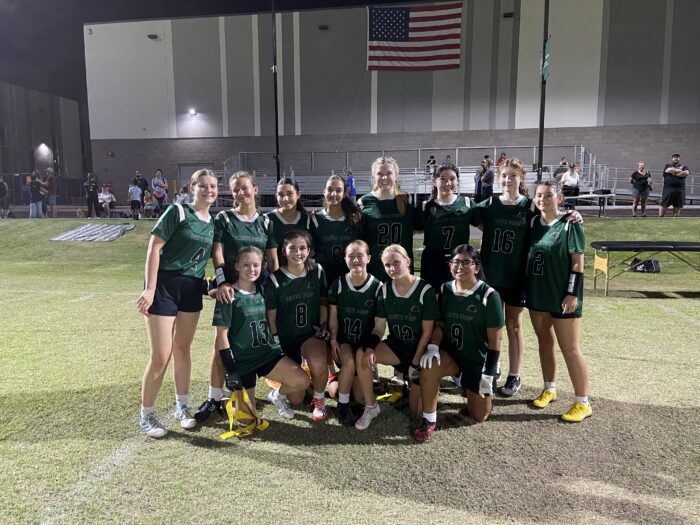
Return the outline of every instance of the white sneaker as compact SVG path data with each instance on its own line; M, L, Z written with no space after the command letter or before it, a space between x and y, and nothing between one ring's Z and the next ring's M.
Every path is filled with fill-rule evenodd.
M359 419L355 423L355 428L358 430L365 430L369 427L372 420L379 415L380 411L379 405L375 403L374 407L369 407L365 406L363 413Z
M185 429L193 429L196 425L196 420L194 416L186 405L181 406L177 407L174 413L175 418L179 421L182 428Z
M144 417L139 416L139 423L142 429L149 437L156 438L160 438L166 435L167 431L160 422L157 418L152 412Z
M286 398L279 397L279 390L272 390L266 399L277 408L279 414L286 419L290 419L294 418L294 411L289 402Z

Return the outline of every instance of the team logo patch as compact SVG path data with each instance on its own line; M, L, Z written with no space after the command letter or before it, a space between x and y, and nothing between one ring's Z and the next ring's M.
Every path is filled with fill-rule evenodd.
M471 313L477 313L477 307L474 305L472 304L467 307L467 311Z
M551 238L554 240L558 239L560 235L560 232L556 231L551 233Z
M454 212L456 216L457 215L460 215L465 213L464 210L459 209Z
M313 282L309 282L308 284L308 288L311 289L315 288L315 283Z
M364 302L365 306L366 306L370 307L374 305L374 300L370 299Z
M411 307L411 313L418 313L419 311L419 307L414 305L414 306Z

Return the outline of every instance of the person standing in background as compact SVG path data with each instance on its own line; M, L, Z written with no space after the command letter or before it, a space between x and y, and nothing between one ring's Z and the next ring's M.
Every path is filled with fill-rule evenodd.
M503 151L500 155L500 156L497 161L497 166L499 167L503 165L504 164L507 157L506 153L504 152Z
M356 189L354 185L354 177L351 170L349 169L345 171L346 177L345 183L347 188L347 195L350 200L353 204L356 204L357 198L357 193Z
M651 173L646 169L646 165L644 161L639 161L637 164L637 169L630 177L630 182L633 186L633 193L632 216L636 218L636 213L638 205L641 204L641 216L646 218L646 204L652 187L651 180Z
M86 198L87 208L87 217L99 217L99 210L98 185L93 173L87 173L87 180L83 183Z
M42 218L42 204L43 198L42 191L44 191L44 185L39 178L39 172L36 170L32 173L29 185L30 201L30 218Z
M144 196L146 191L149 187L146 179L142 177L142 172L136 169L135 176L137 182L137 186L141 189L141 206L143 209L144 203Z
M481 178L481 190L482 200L486 200L493 195L493 185L495 176L491 160L485 160L486 164L486 170L482 173Z
M46 200L47 205L50 209L50 213L52 218L57 218L57 186L55 173L53 168L49 167L46 171L47 175L46 184L47 195Z
M671 163L665 165L663 175L664 182L663 186L661 206L659 212L659 217L664 217L667 211L669 206L673 206L673 216L678 218L684 205L685 197L685 180L689 174L689 170L687 166L680 163L680 154L677 153L672 155L672 159Z
M7 183L4 180L2 176L0 176L0 219L7 219L9 211L8 196L9 191Z
M133 220L138 220L141 206L142 192L140 187L139 187L137 178L133 178L131 183L128 189L128 198L130 205Z

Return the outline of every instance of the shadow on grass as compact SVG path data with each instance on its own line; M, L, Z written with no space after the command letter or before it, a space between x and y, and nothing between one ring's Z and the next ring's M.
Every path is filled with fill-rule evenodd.
M494 399L494 415L485 423L475 424L463 413L467 402L443 400L438 411L439 428L426 445L414 445L410 433L415 423L404 408L381 404L382 412L365 433L340 426L333 418L333 400L328 422L315 423L299 411L294 421L282 420L271 406L258 402L264 416L270 420L269 428L250 437L222 442L217 436L228 427L223 419L190 431L180 430L173 420L167 420L170 440L179 440L201 449L208 449L235 463L236 455L264 463L276 469L291 469L332 490L373 493L385 497L479 513L503 520L552 521L587 519L674 523L686 521L691 510L678 507L698 490L696 443L700 442L699 426L694 409L627 403L592 397L594 416L580 424L564 424L558 419L570 401L563 399L539 412L526 406L535 389L523 389L515 399ZM62 391L51 397L0 396L0 412L14 414L10 424L3 427L0 439L13 442L57 441L69 439L107 439L119 442L139 434L136 417L139 384L134 384L99 390Z
M678 299L696 299L700 298L700 291L691 291L673 290L657 291L645 290L647 291L633 290L609 290L608 297L617 298L622 298L637 299L641 298L652 299L665 299L669 300ZM587 294L592 297L597 297L604 298L604 291L600 289L595 290L587 290Z

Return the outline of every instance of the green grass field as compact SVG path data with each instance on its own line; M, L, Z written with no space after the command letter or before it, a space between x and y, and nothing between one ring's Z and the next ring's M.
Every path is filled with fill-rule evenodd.
M476 426L464 414L465 400L454 391L445 390L438 411L440 429L426 445L413 444L407 406L382 405L382 414L365 433L341 427L332 419L317 425L305 413L288 422L262 401L257 404L271 424L268 430L240 440L220 441L223 420L191 431L180 430L169 415L174 403L172 379L165 381L156 409L172 432L158 442L144 437L137 425L141 376L148 357L145 326L134 305L141 288L146 244L151 222L136 222L136 229L113 243L51 243L47 238L85 222L80 220L0 221L0 514L3 523L217 523L233 521L248 523L503 523L507 522L698 523L700 514L700 426L698 422L700 302L700 274L669 255L660 254L661 274L626 274L612 281L610 297L591 290L592 254L588 251L582 346L590 367L593 416L580 425L568 425L557 419L574 398L562 358L558 376L559 401L539 412L526 403L542 388L535 340L526 317L526 352L521 393L509 400L497 398L491 420ZM700 219L624 219L586 219L586 243L596 240L700 240ZM213 303L207 300L193 348L193 404L198 405L206 395L209 358L213 342L210 325ZM687 257L700 265L700 253ZM257 399L264 399L265 388L260 386ZM507 351L501 363L507 370Z

